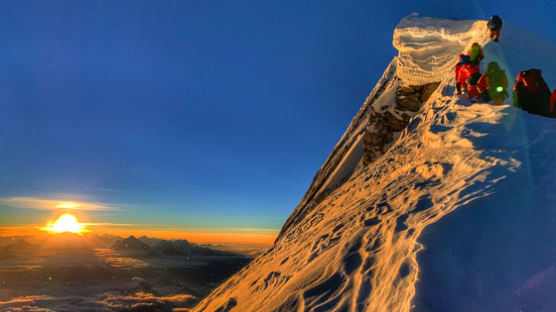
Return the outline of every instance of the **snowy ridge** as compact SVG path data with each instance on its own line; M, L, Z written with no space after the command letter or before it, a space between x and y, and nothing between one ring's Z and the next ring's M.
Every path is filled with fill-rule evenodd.
M366 117L373 108L374 104L382 98L382 94L385 89L389 89L396 80L395 75L396 66L394 60L392 60L378 82L366 99L364 103L335 147L323 165L316 174L306 193L294 211L287 220L282 229L277 239L281 239L284 230L293 225L303 218L303 216L319 202L322 197L327 195L327 187L336 186L335 183L343 181L343 176L337 174L346 172L354 169L362 155L361 139L366 126ZM347 163L345 159L349 159L352 162ZM356 155L351 154L350 152L356 151ZM339 170L343 167L344 170Z
M543 155L555 155L556 125L553 120L527 114L507 105L496 107L485 104L470 104L466 98L455 96L452 70L456 57L475 41L487 46L484 52L518 45L522 34L511 29L502 34L500 47L486 42L485 22L441 20L412 15L401 21L394 33L394 44L400 51L355 118L327 161L319 171L303 200L286 223L274 246L220 286L192 311L379 311L516 311L530 303L512 299L518 294L528 298L537 298L536 288L525 282L533 276L551 276L550 263L556 263L556 247L547 247L543 255L528 261L527 268L516 273L510 256L507 261L477 263L468 259L469 242L476 242L484 250L495 249L505 255L533 244L535 236L531 235L517 241L489 241L489 234L512 232L520 220L531 219L530 223L547 225L556 220L556 213L547 208L536 218L530 218L538 207L556 207L556 197L542 188L546 184L556 190L552 177L556 175L556 162L539 158ZM431 82L438 79L443 81L386 153L368 166L355 170L348 180L316 201L317 194L353 154L371 106L394 106L392 94L400 84ZM442 284L444 274L455 280L474 274L473 265L487 265L483 270L500 272L495 282L489 284L474 276L481 290L465 292L465 280L453 288ZM473 228L489 218L481 213L503 214L499 207L514 207L515 219L512 223L499 222L496 228ZM545 70L544 77L556 77L556 67L550 68L551 43L545 43L546 54L536 60ZM503 54L507 64L525 64L528 54ZM539 201L522 201L515 198L525 194L539 196ZM547 245L556 246L556 235L544 234L542 238L553 241ZM439 263L449 267L437 272L434 267ZM526 182L528 186L516 191L511 188ZM458 259L447 248L461 252ZM467 236L458 235L462 228ZM535 169L538 162L543 170ZM492 243L486 247L481 241Z
M489 40L485 21L475 21L465 20L461 21L449 20L442 20L434 18L423 17L413 14L401 20L394 31L393 40L394 47L400 52L396 59L398 71L396 73L405 83L417 85L438 81L443 81L453 75L453 67L460 53L468 50L473 42L477 42L483 47Z
M326 196L347 178L355 169L363 155L362 136L367 126L366 117L373 111L388 111L398 118L402 118L395 109L395 93L400 84L424 84L437 81L442 81L452 74L453 63L457 60L459 54L464 52L474 42L478 40L483 45L488 39L488 35L484 34L485 21L455 21L424 17L413 14L401 20L394 32L393 44L399 51L398 56L393 59L351 123L348 128L316 175L304 197L286 222L278 238L281 239L284 230L297 222L324 197Z

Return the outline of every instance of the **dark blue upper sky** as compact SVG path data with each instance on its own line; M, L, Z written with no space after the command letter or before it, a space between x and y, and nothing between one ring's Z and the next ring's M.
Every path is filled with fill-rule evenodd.
M482 4L478 1L179 1L14 1L0 1L0 109L0 197L72 198L77 196L98 202L121 204L118 210L98 217L128 223L162 224L189 227L234 227L279 228L301 198L311 180L396 52L391 45L393 29L401 18L413 12L432 16L476 19L495 14L518 26L556 40L556 4L551 0L490 3ZM0 206L4 223L32 223L30 211Z

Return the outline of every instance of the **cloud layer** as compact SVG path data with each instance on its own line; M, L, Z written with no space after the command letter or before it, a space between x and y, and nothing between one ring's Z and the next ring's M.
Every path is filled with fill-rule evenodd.
M0 205L3 205L11 207L29 209L52 210L84 210L88 211L111 210L115 210L115 206L102 203L92 202L70 201L57 200L29 197L9 197L7 198L0 198Z
M6 301L0 301L0 312L7 311L51 312L52 311L78 311L86 306L93 310L110 311L173 311L176 307L182 311L187 311L187 306L191 306L197 297L187 294L178 294L167 296L156 296L155 294L144 292L135 292L137 293L126 295L122 295L111 293L106 293L101 295L97 298L73 297L30 296L17 297Z

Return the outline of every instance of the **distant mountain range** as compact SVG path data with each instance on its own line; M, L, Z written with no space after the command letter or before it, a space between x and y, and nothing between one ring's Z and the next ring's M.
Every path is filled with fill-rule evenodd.
M129 251L133 251L146 250L150 248L148 245L139 240L133 236L130 236L130 237L116 241L112 246L111 249L121 251L127 250Z
M137 239L144 243L150 246L151 247L156 245L162 241L163 240L158 238L152 237L148 237L144 235L140 237Z
M174 255L193 256L229 256L236 255L238 254L207 248L191 243L186 240L166 240L155 238L150 238L143 236L138 239L132 235L127 238L118 240L112 245L111 249L122 252L143 253L147 256L170 256Z
M82 235L71 233L61 233L57 234L52 234L45 237L23 237L3 238L2 245L0 245L0 260L6 259L25 254L34 253L41 255L49 254L82 252L91 252L95 249L101 248L107 248L124 253L147 257L170 256L183 256L187 257L204 256L238 256L239 254L232 252L215 249L191 243L184 239L176 240L167 240L156 238L151 238L144 236L137 238L133 235L123 239L116 236L89 234Z

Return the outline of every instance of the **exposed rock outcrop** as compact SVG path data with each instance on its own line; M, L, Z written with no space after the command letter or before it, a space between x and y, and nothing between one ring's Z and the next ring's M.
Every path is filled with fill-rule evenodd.
M391 109L387 106L381 107L382 112L372 111L367 117L367 126L364 135L363 143L365 152L361 163L365 166L369 164L381 155L385 153L395 138L395 133L404 130L409 123L411 118L429 98L434 91L439 86L440 82L434 82L418 86L417 85L401 86L397 89L395 101L396 103L395 107Z
M405 111L417 112L420 108L423 103L426 102L431 95L438 86L440 82L431 83L419 86L413 85L407 86L403 86L398 89L396 93L396 109L400 110Z

